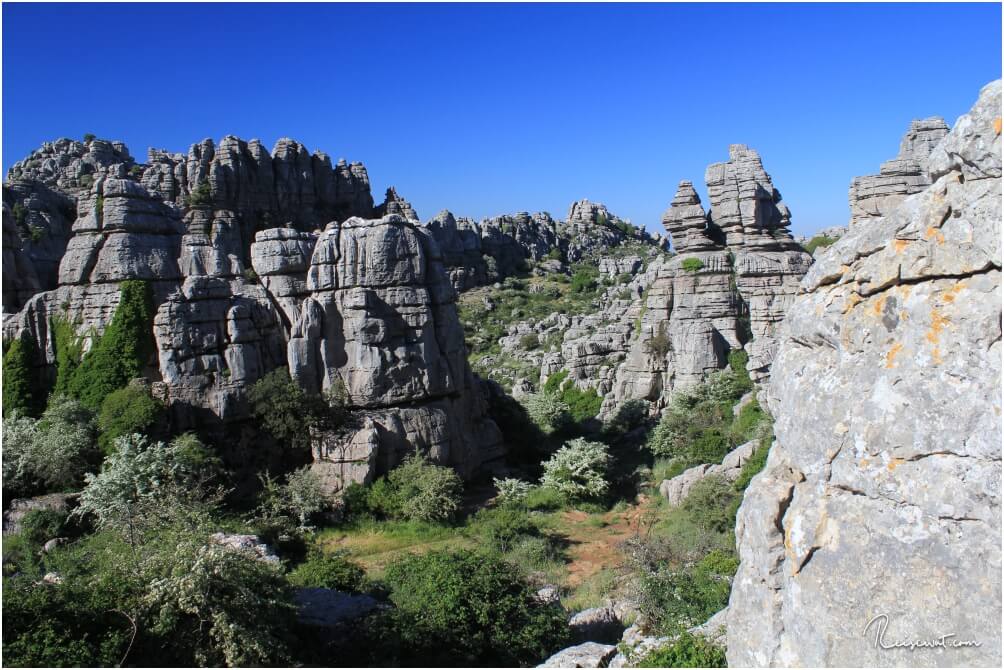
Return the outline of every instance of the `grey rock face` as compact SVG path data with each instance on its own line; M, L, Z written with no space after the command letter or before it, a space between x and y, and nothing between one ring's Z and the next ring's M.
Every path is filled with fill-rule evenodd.
M2 305L4 313L17 311L35 294L42 290L41 283L36 273L34 264L25 249L25 244L20 236L12 208L3 202L2 217L3 232L2 281Z
M867 222L875 218L884 216L894 210L907 196L924 190L931 182L928 176L927 161L933 149L948 133L949 128L941 117L932 117L913 121L901 142L897 157L881 165L879 174L854 178L850 187L849 196L852 215L851 226Z
M543 663L536 667L553 668L597 668L606 667L607 662L617 654L617 646L592 642L587 642L560 651L549 658Z
M582 641L605 642L615 642L619 640L625 627L620 621L612 606L590 608L574 614L569 620L569 627L576 638Z
M722 247L709 235L708 226L709 221L692 182L684 180L680 182L677 193L663 217L663 224L673 241L674 250L678 253L715 250Z
M931 152L927 187L871 223L852 227L810 270L783 326L766 401L775 419L776 440L764 471L751 482L737 519L736 535L741 561L731 594L728 618L728 659L731 666L1000 665L1001 661L1001 270L1001 82L985 86L976 105ZM952 634L944 649L880 648L901 641L935 639ZM951 646L955 641L977 641L981 646Z
M482 253L481 236L479 226L470 219L462 218L458 220L448 210L443 210L425 224L438 245L443 256L443 263L454 289L458 292L486 284L489 280L487 263Z
M61 512L68 512L76 498L75 494L54 493L30 498L12 499L7 509L3 512L2 523L2 533L7 534L18 534L22 530L21 521L28 512L39 510L45 510Z

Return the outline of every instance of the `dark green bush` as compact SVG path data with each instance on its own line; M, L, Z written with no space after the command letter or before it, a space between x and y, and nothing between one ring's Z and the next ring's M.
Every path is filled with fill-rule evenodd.
M205 207L213 205L211 187L208 181L202 181L192 189L190 193L185 200L187 206L192 208L199 207Z
M40 546L51 539L65 536L71 527L68 518L68 512L48 509L36 509L27 512L20 521L22 538L31 545Z
M434 552L402 559L388 568L385 579L391 590L390 598L397 607L392 614L398 636L414 658L421 658L424 665L469 665L508 666L536 664L563 646L569 640L566 616L560 607L542 603L536 597L535 589L524 580L516 566L490 554L460 551L456 552Z
M734 517L732 506L737 495L730 482L720 476L711 476L701 480L693 485L683 503L683 507L701 527L718 532L726 532L734 527Z
M145 386L138 384L131 384L107 395L101 405L98 415L98 425L100 433L98 440L101 450L108 455L114 447L114 440L121 436L135 433L144 434L152 434L154 430L166 417L166 408L163 403L153 397Z
M594 388L580 389L573 384L571 384L561 392L561 400L567 404L571 415L574 421L581 422L593 419L601 409L603 399Z
M25 337L11 340L3 357L3 415L7 417L14 409L25 415L35 415L39 408L39 401L34 378L34 360L37 348L33 339Z
M154 351L152 324L154 313L151 288L148 282L137 280L122 281L120 292L120 301L112 320L102 335L73 372L68 387L69 391L87 407L97 409L108 394L126 386L129 381L140 376Z
M295 568L288 576L289 582L295 586L302 587L325 588L350 593L360 592L365 582L365 572L362 567L339 554L325 554L316 552L309 555L306 561Z
M598 285L598 269L588 266L579 265L576 269L571 278L571 290L575 293L588 293L594 291Z
M307 393L293 382L285 368L279 368L269 373L254 383L247 393L252 413L259 425L283 445L300 450L310 450L311 429L331 430L344 422L344 413L341 407L334 407L322 396Z
M28 213L27 208L20 202L15 202L12 208L12 213L18 226L22 227L26 226Z
M497 508L480 510L471 521L471 529L485 544L488 548L501 553L508 553L514 549L518 541L525 537L539 536L540 532L538 527L530 518L526 510L520 506L505 506Z
M522 336L519 341L521 349L532 350L537 348L541 345L538 336L534 333L529 333Z
M67 318L57 314L52 320L51 324L54 342L57 372L53 395L69 394L71 381L75 371L79 365L83 356L83 338L77 336L74 326Z
M727 663L724 649L699 636L695 636L688 632L684 632L674 641L652 651L638 661L637 667L658 668L692 668L727 667Z
M83 135L83 139L84 143L89 143L95 140L96 139L96 135L92 133L86 133Z

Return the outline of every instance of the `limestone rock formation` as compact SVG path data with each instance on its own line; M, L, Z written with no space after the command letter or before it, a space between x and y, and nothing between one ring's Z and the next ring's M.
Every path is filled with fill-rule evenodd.
M685 500L692 487L699 482L711 476L719 476L731 482L736 480L741 473L743 465L751 458L758 446L758 441L751 441L738 446L725 456L720 464L703 464L692 467L672 479L662 481L659 488L659 493L672 505L679 505Z
M808 272L783 324L766 401L775 419L776 438L764 471L751 482L738 516L736 532L741 564L733 584L728 615L728 661L735 666L1001 665L1001 81L985 86L972 110L930 151L925 179L931 184L866 225L854 225ZM905 641L936 641L947 635L945 648L886 647Z
M3 234L2 281L3 287L2 300L3 312L17 312L29 298L43 289L35 270L35 266L25 250L25 245L19 233L12 208L3 202L2 216Z
M443 267L443 257L431 231L418 225L413 210L391 191L389 201L403 213L370 220L373 210L365 168L337 163L291 139L280 139L270 155L259 143L227 136L217 145L208 139L193 146L186 155L151 150L148 165L134 165L125 148L95 140L86 146L67 141L43 148L44 160L19 162L10 173L18 179L5 193L5 272L23 268L23 276L5 288L4 305L20 311L4 316L5 337L28 335L38 343L40 373L50 385L55 375L54 318L66 319L85 340L104 331L117 307L122 280L149 280L156 309L152 327L157 352L144 373L155 395L169 404L176 429L195 427L227 433L223 426L248 419L247 388L267 373L284 366L307 391L340 393L355 419L341 434L313 434L317 468L330 491L386 471L416 448L468 476L503 454L500 431L486 415L484 390L469 369L453 289ZM31 281L32 260L18 224L33 225L48 200L37 206L35 194L50 187L77 210L58 260L57 286L45 291ZM54 218L48 233L58 232Z
M927 161L932 149L948 134L949 128L941 117L930 117L912 121L909 129L902 139L897 157L881 165L879 174L857 177L851 183L849 197L852 217L850 222L851 226L867 222L875 218L885 216L896 208L908 196L921 191L931 184L927 169Z
M397 193L395 187L389 187L386 192L384 203L376 207L373 215L379 218L390 215L398 215L409 221L419 222L419 218L413 207Z
M603 644L595 642L587 642L561 650L549 658L543 663L536 667L549 668L601 668L606 666L607 662L616 655L617 649L616 645Z

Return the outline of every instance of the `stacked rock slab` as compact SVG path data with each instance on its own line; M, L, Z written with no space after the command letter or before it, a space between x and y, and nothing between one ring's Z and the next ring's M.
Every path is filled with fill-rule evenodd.
M766 399L775 420L776 439L764 470L750 485L738 515L736 532L741 564L733 584L728 615L728 661L732 666L1001 666L1001 82L984 87L975 106L929 154L927 172L930 185L872 223L852 227L810 270L779 334L779 346ZM901 641L948 642L940 648L894 646Z
M454 289L459 292L488 283L488 268L484 257L482 256L480 230L475 222L466 218L457 219L447 210L443 210L425 224L439 246L443 256L444 265Z
M339 434L324 436L315 449L315 467L330 490L339 490L348 480L363 481L394 466L410 451L418 449L437 462L450 464L467 476L487 461L501 456L501 435L492 421L486 417L481 392L467 364L463 333L456 311L454 291L445 274L438 246L429 231L396 214L377 220L350 219L345 222L329 224L315 245L307 275L307 296L300 308L300 317L293 324L288 350L290 374L307 391L331 391L343 396L350 407L363 410L356 415L362 425Z
M218 147L208 140L192 147L187 157L154 151L142 176L125 162L101 167L90 188L75 195L77 217L58 271L59 287L27 297L25 307L4 322L5 337L29 335L39 344L39 364L50 385L55 375L54 319L66 319L82 335L102 333L117 310L121 281L139 279L151 283L155 310L153 329L157 352L145 372L156 395L170 405L176 428L201 427L229 434L226 425L248 418L247 387L274 369L288 366L294 378L310 391L337 393L347 401L357 421L342 434L315 435L315 455L329 490L338 490L348 478L360 482L392 467L407 453L418 450L468 476L503 453L500 432L487 416L482 387L468 367L463 336L440 250L429 231L396 214L381 219L335 218L320 235L307 231L322 216L355 209L373 211L365 171L341 163L333 169L324 154L310 154L293 140L280 140L270 156L259 144L226 137ZM291 216L286 227L252 232L276 216ZM20 249L4 249L16 267ZM339 461L348 444L353 454Z
M747 368L753 381L758 384L766 383L776 348L774 334L798 290L798 283L808 270L813 259L793 240L789 232L790 212L764 169L758 153L744 145L730 145L730 161L710 165L705 173L711 209L709 228L724 233L726 247L734 254L734 270L736 287L744 303L751 339L745 347L749 357Z
M385 201L374 209L374 216L381 218L385 216L392 215L400 216L409 221L418 222L419 218L416 211L409 202L399 195L394 187L389 187L386 192L385 197Z
M875 218L884 216L892 211L909 195L920 192L930 185L927 167L927 160L932 150L950 130L941 117L931 117L912 121L909 129L901 142L897 157L881 165L879 174L857 177L852 182L849 193L851 213L850 226L867 222Z

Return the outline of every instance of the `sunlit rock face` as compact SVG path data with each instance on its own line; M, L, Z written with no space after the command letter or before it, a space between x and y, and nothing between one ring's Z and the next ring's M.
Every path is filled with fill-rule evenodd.
M733 584L728 615L728 661L733 666L999 666L1001 662L1001 256L1001 82L984 87L975 106L929 151L925 178L930 185L865 225L857 225L819 257L805 278L781 328L766 401L775 419L775 439L765 470L751 482L737 519L736 534L741 563ZM948 648L932 650L882 646L936 638L950 634ZM955 641L980 644L952 647Z

